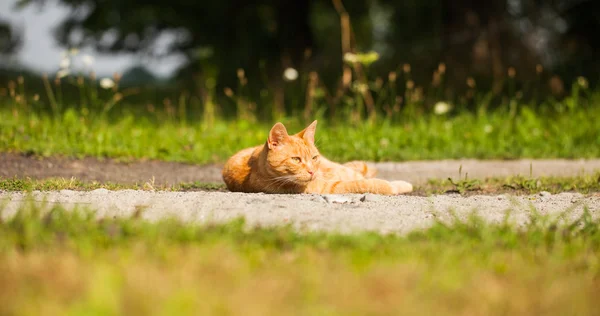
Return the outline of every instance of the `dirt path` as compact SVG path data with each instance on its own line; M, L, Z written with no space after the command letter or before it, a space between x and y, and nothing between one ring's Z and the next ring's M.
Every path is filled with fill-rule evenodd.
M202 166L189 164L155 161L140 161L128 163L114 161L110 159L100 160L93 158L76 159L59 157L41 158L10 153L0 153L0 177L29 177L39 179L53 177L76 178L85 181L113 182L118 183L143 183L154 179L156 184L176 184L184 182L222 182L220 173L222 165L215 164ZM524 175L528 176L532 165L533 176L572 176L600 170L600 159L588 160L533 160L529 159L517 160L489 160L483 161L468 159L464 160L419 161L393 163L374 163L379 170L379 177L392 180L402 179L417 184L422 183L431 178L437 178L458 177L458 171L461 165L463 177L467 172L470 178L483 178L497 176Z
M435 219L451 220L450 210L454 210L455 214L464 219L475 209L486 221L495 222L502 221L508 209L512 210L511 220L519 224L527 222L533 205L541 214L555 214L572 209L566 217L571 220L580 215L586 205L594 217L600 216L600 195L585 196L575 193L563 193L555 195L543 194L527 196L482 196L438 195L429 197L361 195L275 195L220 192L154 192L129 190L113 191L99 189L86 192L65 190L57 192L34 192L31 198L40 202L45 201L46 208L56 204L63 205L70 209L77 207L95 209L98 217L129 216L139 209L143 209L142 218L152 221L168 217L175 217L183 220L203 223L226 221L243 216L249 226L291 225L298 230L311 230L336 231L344 233L358 231L374 231L384 233L404 233L431 225ZM23 193L5 193L0 193L0 200L9 200L1 216L11 216L28 197Z

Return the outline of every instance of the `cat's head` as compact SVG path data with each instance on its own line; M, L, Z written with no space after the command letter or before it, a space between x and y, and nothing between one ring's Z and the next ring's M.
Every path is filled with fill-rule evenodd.
M267 154L267 165L274 174L288 180L298 183L303 183L311 181L317 174L320 158L320 154L315 145L315 132L317 121L315 120L306 128L297 134L289 135L285 127L282 123L278 123L273 126L271 130L266 144Z

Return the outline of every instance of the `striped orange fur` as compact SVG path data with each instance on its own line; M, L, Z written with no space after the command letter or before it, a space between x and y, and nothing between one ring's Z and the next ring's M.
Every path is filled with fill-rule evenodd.
M361 161L352 161L345 164L339 164L331 161L320 155L314 143L317 120L306 128L297 134L289 135L284 125L280 123L275 124L272 128L265 144L242 150L231 157L226 163L222 172L223 179L230 191L239 192L292 193L317 193L321 194L342 193L370 193L391 195L412 192L412 185L404 181L389 181L373 178L376 173L376 169Z

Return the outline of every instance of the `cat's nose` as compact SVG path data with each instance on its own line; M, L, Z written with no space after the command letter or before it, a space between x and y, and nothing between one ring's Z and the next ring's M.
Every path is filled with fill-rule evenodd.
M315 174L314 173L314 171L307 170L309 171L307 172L311 175Z

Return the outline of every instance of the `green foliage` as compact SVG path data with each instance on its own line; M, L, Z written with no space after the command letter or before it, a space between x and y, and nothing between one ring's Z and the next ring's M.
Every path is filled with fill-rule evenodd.
M248 228L242 219L222 224L191 225L168 219L154 223L140 219L140 211L130 218L97 218L93 213L84 211L67 212L57 205L45 213L30 203L0 222L0 302L0 313L5 314L114 314L144 314L153 311L168 314L248 314L389 314L399 310L411 310L435 314L526 314L534 310L547 310L549 314L588 314L595 310L598 285L598 256L600 252L600 226L587 209L576 217L566 214L553 218L534 215L521 227L512 225L510 216L500 223L490 224L475 216L462 220L436 221L431 228L403 236L362 233L346 235L315 232L298 232L289 227L269 228Z

